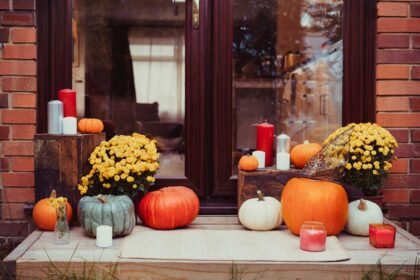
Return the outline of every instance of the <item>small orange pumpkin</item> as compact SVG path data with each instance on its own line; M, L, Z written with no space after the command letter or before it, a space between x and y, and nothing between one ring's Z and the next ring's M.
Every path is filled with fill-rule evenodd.
M104 128L104 126L103 122L99 119L93 118L83 118L79 120L78 125L78 130L82 133L86 133L90 134L91 133L93 134L102 132Z
M303 168L306 163L314 156L320 151L322 150L322 146L316 143L310 143L310 142L306 140L303 144L296 145L291 151L290 155L292 164L297 168Z
M306 179L302 178L292 178L285 186L282 192L281 201L281 205L283 218L287 226L292 233L296 235L300 235L300 229L303 223L307 221L316 221L324 223L328 235L338 235L346 225L348 213L348 200L347 195L344 189L341 185L327 181Z
M50 206L48 202L49 198L56 198L56 193L53 189L50 196L51 197L42 199L36 203L33 209L33 220L40 230L52 231L55 229L55 225L57 217L56 214L56 210L54 207ZM67 201L66 209L67 217L67 221L70 222L73 215L73 211L71 206Z
M257 169L258 167L258 160L255 156L249 155L244 155L246 156L242 156L239 162L239 168L240 170L249 171L253 171Z

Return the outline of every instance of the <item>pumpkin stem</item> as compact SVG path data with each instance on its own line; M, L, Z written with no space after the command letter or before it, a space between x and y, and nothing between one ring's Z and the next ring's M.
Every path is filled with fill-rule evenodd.
M311 143L307 140L306 140L302 143L305 144L309 144Z
M100 194L96 196L97 199L103 203L107 203L108 201L108 199L106 198L107 197L101 194Z
M56 190L53 189L50 194L49 198L55 198L53 199L57 198Z
M264 201L264 195L262 191L261 190L257 190L258 200L259 201Z
M366 211L367 209L366 201L364 199L360 199L359 206L358 204L358 209L362 211Z

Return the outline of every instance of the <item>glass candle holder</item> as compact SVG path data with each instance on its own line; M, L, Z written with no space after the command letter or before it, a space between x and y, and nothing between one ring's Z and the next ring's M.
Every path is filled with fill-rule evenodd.
M375 247L376 248L394 248L395 246L396 228L393 226L389 224L370 224L369 227L369 239L371 246Z
M327 233L325 227L325 225L321 222L309 221L311 222L305 222L302 226L300 232L300 248L305 251L313 252L317 252L324 251L326 247L326 241Z
M67 220L67 207L66 203L60 203L57 209L56 210L57 218L55 226L54 235L54 243L58 245L61 245L68 244L70 240L70 233L69 226Z

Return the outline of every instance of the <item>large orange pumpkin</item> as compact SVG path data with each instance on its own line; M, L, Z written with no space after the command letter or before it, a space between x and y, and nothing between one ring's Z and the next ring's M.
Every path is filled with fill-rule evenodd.
M291 161L293 165L297 168L303 168L306 163L314 156L320 151L322 150L322 146L316 143L311 143L308 141L304 141L304 143L302 144L297 145L291 150L290 155Z
M102 121L98 119L92 118L82 118L78 123L78 130L82 133L91 133L93 134L100 133L103 131L104 127L104 125Z
M281 198L281 203L283 218L290 231L295 235L299 235L302 224L307 221L315 221L324 222L328 235L336 235L340 233L346 224L348 212L348 200L347 195L344 189L341 185L327 181L315 180L300 178L292 178L284 187Z
M53 231L55 228L56 219L57 219L56 213L56 209L48 204L49 198L45 198L38 201L35 205L33 209L33 220L36 225L40 229L48 231ZM70 222L73 215L73 211L71 206L68 202L67 205L66 210L67 214L67 221ZM52 191L50 197L55 197L55 191Z
M258 167L258 160L255 156L249 155L244 155L246 156L242 156L239 162L239 168L240 170L249 171L253 171L257 169Z
M198 197L192 190L186 187L178 186L166 187L159 190L147 193L141 200L139 204L139 216L144 224L152 228L166 230L185 226L190 224L196 217L198 215L200 206Z

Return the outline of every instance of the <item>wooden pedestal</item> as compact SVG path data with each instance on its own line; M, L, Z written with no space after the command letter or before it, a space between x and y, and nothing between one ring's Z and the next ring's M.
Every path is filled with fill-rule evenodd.
M77 212L77 203L80 197L77 187L81 177L89 172L90 168L88 161L89 156L94 149L101 141L105 140L105 134L80 134L68 136L61 135L37 134L35 138L35 185L36 201L49 196L50 192L54 189L57 191L57 195L67 197L75 213Z

